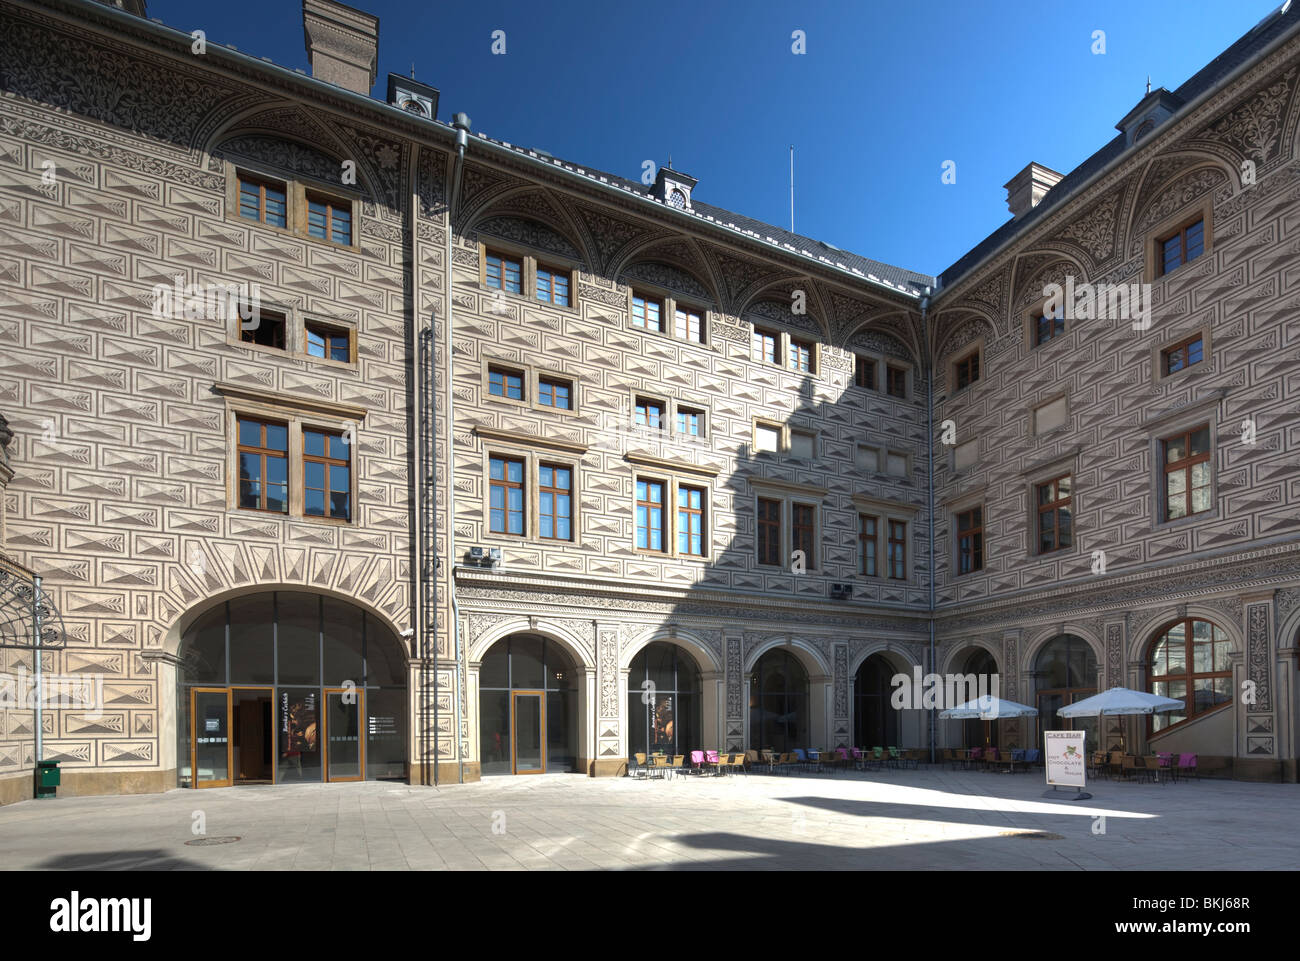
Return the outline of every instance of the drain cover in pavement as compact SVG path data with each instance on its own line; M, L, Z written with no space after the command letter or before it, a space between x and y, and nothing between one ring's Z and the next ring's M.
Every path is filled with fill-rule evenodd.
M185 842L186 846L206 846L232 843L240 841L242 837L234 836L226 836L222 837L209 837L199 838Z
M1047 840L1057 840L1064 839L1064 836L1058 834L1046 832L1009 831L1011 832L1001 832L1000 836L1009 837L1015 837L1024 839Z

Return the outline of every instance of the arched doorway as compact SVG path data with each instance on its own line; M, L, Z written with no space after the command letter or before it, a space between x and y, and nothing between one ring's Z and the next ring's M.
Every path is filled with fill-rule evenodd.
M985 721L978 718L968 718L963 721L963 744L968 747L999 746L999 723L995 721ZM993 678L998 672L995 658L987 651L981 648L976 648L969 653L962 662L961 674L966 675L973 675L977 678ZM992 689L986 682L983 689Z
M785 650L773 650L763 654L750 673L750 747L757 749L768 749L781 753L791 752L797 747L810 748L808 741L810 734L809 687L807 673L797 658Z
M628 749L630 754L647 753L683 754L710 746L702 743L702 681L696 661L680 645L656 641L640 651L633 660L628 674Z
M1090 644L1080 636L1065 634L1056 637L1044 644L1035 659L1037 707L1039 711L1037 744L1041 747L1044 730L1082 730L1087 732L1085 744L1087 750L1101 749L1098 733L1097 717L1061 718L1055 712L1060 708L1096 694L1096 682L1098 674L1096 656Z
M183 633L178 657L178 768L181 787L215 787L236 784L407 778L407 659L401 641L380 620L344 600L303 592L277 591L235 597L207 611Z
M891 697L894 689L890 682L896 671L885 656L874 653L864 661L855 675L854 690L854 745L867 748L899 745L899 713L891 704Z
M578 706L577 672L572 660L557 642L538 635L514 634L497 642L483 658L479 674L480 744L481 772L483 776L574 771L577 762Z

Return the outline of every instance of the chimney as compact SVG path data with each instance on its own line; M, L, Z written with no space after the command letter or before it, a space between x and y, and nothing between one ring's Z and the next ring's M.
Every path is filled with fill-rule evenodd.
M1012 214L1017 218L1030 210L1038 204L1050 189L1062 179L1063 175L1042 165L1032 162L1004 185L1007 190L1007 204Z
M305 41L312 76L369 97L377 69L378 18L332 0L303 0L303 21Z

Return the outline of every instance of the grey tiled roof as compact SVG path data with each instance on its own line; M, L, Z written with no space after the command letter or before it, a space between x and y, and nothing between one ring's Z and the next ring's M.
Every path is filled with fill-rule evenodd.
M1126 149L1124 133L1119 134L1078 166L1048 191L1039 204L1023 216L1006 222L939 275L939 289L951 287L969 270L1015 235L1036 223L1069 195L1076 186L1084 183ZM1294 2L1284 14L1281 5L1222 53L1174 91L1184 104L1190 103L1238 67L1254 58L1270 43L1300 22L1300 2Z

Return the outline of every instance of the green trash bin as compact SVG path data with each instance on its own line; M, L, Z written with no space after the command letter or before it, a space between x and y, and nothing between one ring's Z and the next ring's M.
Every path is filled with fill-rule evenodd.
M56 798L57 789L60 784L60 777L59 762L54 760L43 760L37 762L36 779L36 798Z

